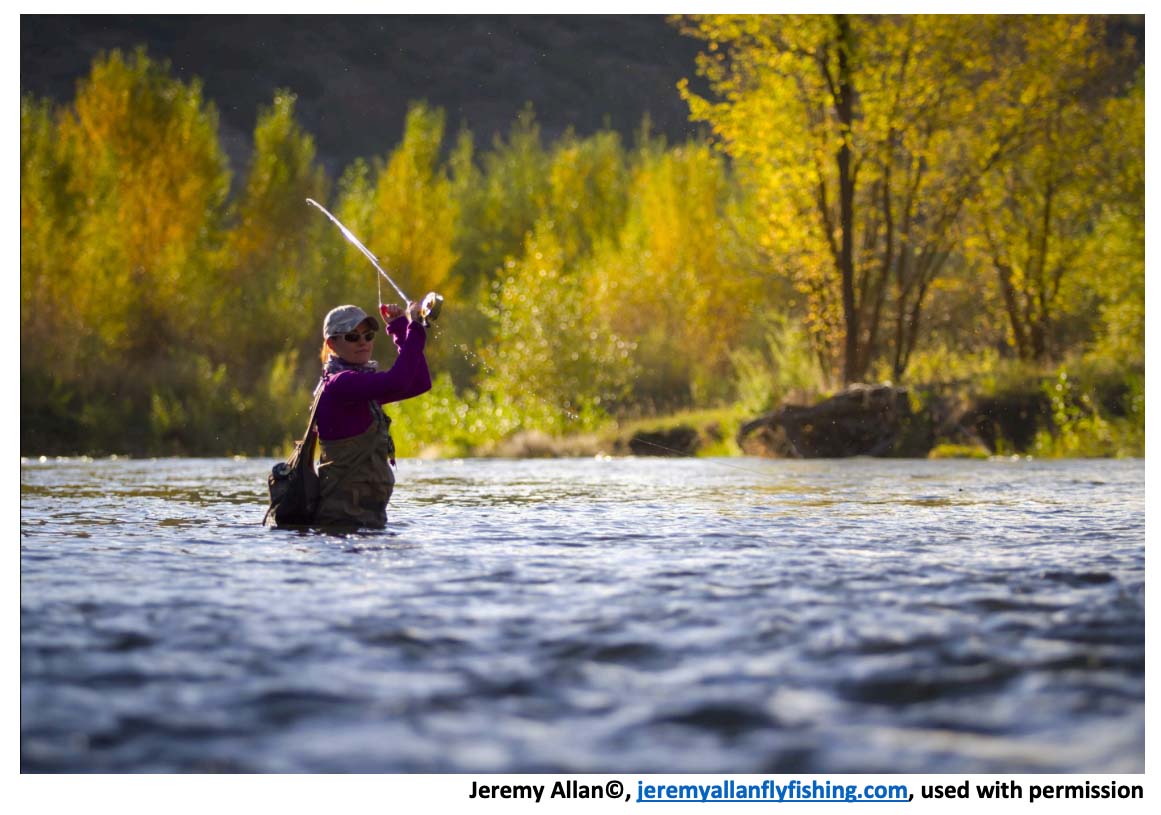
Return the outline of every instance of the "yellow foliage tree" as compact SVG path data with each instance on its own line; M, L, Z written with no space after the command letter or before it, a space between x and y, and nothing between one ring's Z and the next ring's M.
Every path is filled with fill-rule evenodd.
M419 300L427 290L438 290L446 296L455 295L458 283L451 274L456 258L453 246L459 210L452 192L452 183L440 161L440 151L444 134L444 112L417 103L408 110L402 142L391 154L376 181L374 204L370 219L369 246L384 263L387 270L408 295ZM391 292L389 303L399 299Z
M968 238L963 245L992 275L1008 325L1010 342L1021 359L1042 361L1059 356L1063 349L1059 335L1060 319L1071 311L1087 311L1096 280L1085 281L1081 272L1099 261L1090 236L1110 191L1104 181L1121 152L1110 153L1104 146L1119 143L1132 152L1132 143L1110 131L1103 119L1102 82L1109 66L1104 28L1099 18L1053 16L1036 24L1036 37L1025 37L1024 72L1030 82L1021 95L1022 139L982 181L978 195L969 200ZM1138 109L1140 123L1118 117L1118 126L1143 137L1143 109Z
M266 370L270 358L302 344L301 324L318 322L324 309L320 296L325 289L320 284L320 237L332 227L304 202L307 197L325 200L327 183L323 169L316 164L313 137L303 131L294 118L295 96L286 90L277 92L270 107L260 111L254 134L254 148L244 186L234 210L231 229L226 234L222 261L224 281L216 311L236 339L242 335L259 370Z
M1084 263L1079 270L1090 286L1100 294L1101 324L1097 332L1094 353L1132 363L1143 364L1145 345L1145 108L1144 75L1141 71L1126 95L1105 101L1102 112L1104 136L1101 143L1104 167L1102 204Z
M1029 54L1048 54L1045 38L1061 51L1055 60L1066 61L1086 46L1068 38L1069 25L1050 18L937 15L852 16L842 15L698 16L681 20L682 30L707 44L698 61L699 72L708 79L717 101L701 97L684 81L680 88L694 118L709 122L766 211L768 248L791 267L808 302L807 326L841 381L862 379L878 356L888 356L895 378L903 377L910 354L921 336L922 312L932 285L956 249L963 206L992 167L1020 143L1026 132L1024 112L1055 92L1052 65Z
M75 313L83 323L95 327L102 343L108 350L134 358L150 358L195 332L205 319L186 305L202 300L200 286L214 285L204 270L209 242L229 188L229 170L218 140L216 110L203 98L199 81L186 84L170 76L168 63L154 62L140 49L126 59L118 50L96 61L88 78L81 82L73 107L59 128L73 164L69 193L84 204L77 233L74 263Z
M460 212L460 225L455 245L458 261L459 277L469 281L489 281L500 272L507 258L519 255L530 232L549 206L550 192L550 156L541 143L541 134L532 109L527 107L517 116L506 139L496 135L490 149L478 155L479 169L472 163L476 158L472 144L462 136L452 160L456 195Z
M638 156L628 193L629 211L615 242L606 242L596 254L586 300L601 312L613 332L636 339L637 393L657 406L691 404L725 396L730 385L727 377L730 351L742 343L749 320L763 309L765 286L754 254L739 235L741 213L722 158L705 146L689 144L666 150L656 144L645 147Z
M522 257L509 259L494 289L489 311L496 327L496 340L479 350L487 371L483 388L559 429L584 408L596 408L622 396L635 371L631 358L632 344L609 330L583 293L591 268L583 262L570 262L559 238L546 218L529 234Z
M20 215L21 237L21 346L29 355L37 345L36 339L60 324L63 315L77 314L73 294L77 281L74 276L72 253L76 247L77 204L68 193L72 165L57 134L57 114L48 103L28 97L21 100L20 154L21 158ZM73 334L72 346L84 348L90 339L81 325ZM57 362L69 374L75 357L71 355Z

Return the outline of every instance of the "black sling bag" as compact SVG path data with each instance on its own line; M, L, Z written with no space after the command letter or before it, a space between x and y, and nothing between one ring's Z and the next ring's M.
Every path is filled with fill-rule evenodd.
M288 526L304 526L313 523L319 500L320 490L319 478L314 466L314 459L318 436L315 420L318 406L322 393L321 387L312 405L309 421L303 439L297 443L295 450L288 460L274 465L268 480L270 503L263 520L264 525L279 527Z

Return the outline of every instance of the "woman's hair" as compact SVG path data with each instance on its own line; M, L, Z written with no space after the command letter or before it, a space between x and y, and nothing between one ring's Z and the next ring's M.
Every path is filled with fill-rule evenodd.
M323 365L325 365L333 352L328 344L327 340L324 339L320 354L320 360Z

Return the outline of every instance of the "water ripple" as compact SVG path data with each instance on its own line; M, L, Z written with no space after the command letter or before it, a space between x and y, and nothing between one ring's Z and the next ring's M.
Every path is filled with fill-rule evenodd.
M1141 461L1009 462L844 461L840 462L588 461L402 462L388 531L330 535L261 529L266 461L65 459L21 462L21 752L24 771L105 772L604 772L1143 772L1144 762L1144 467Z

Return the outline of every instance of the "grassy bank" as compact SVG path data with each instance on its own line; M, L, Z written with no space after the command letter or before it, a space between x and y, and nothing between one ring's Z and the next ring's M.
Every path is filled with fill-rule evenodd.
M1080 360L1054 368L1036 368L1013 363L978 372L976 379L912 386L909 397L917 420L931 428L930 458L979 458L994 455L1028 455L1040 458L1145 456L1144 372L1142 366L1111 366L1106 363ZM736 456L742 453L737 440L739 428L758 413L751 407L738 405L616 420L593 409L578 413L543 411L540 427L525 422L506 405L471 394L457 398L448 383L438 384L434 395L396 409L396 433L405 449L414 449L428 457L484 456L507 457L556 457L610 455L653 455ZM821 391L813 402L830 395Z
M1142 457L1145 450L1144 365L1118 365L1081 358L1061 366L1038 368L1010 362L960 360L941 369L953 376L945 381L909 386L909 399L917 420L930 435L930 456L940 458L1019 454L1040 457ZM814 404L832 394L822 389L800 389L787 398L751 399L731 405L648 416L612 417L598 404L556 404L540 398L520 400L490 391L456 390L449 375L441 372L428 395L389 407L400 455L431 458L484 457L557 457L609 455L649 455L740 456L737 435L742 424L787 402ZM168 400L153 399L150 423L132 422L137 405L123 394L102 401L24 381L21 455L111 455L151 456L286 455L306 422L306 392L283 393L279 404L258 405L244 399L219 376L221 393L207 394L175 385ZM284 378L277 370L271 380Z

